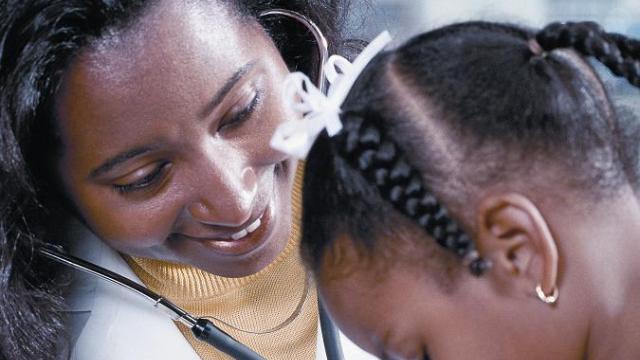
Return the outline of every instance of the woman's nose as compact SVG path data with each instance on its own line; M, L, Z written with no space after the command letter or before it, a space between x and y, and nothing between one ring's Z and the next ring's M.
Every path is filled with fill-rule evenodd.
M199 197L189 205L187 209L192 218L201 223L220 226L239 227L248 222L251 218L257 193L258 181L254 168L246 167L239 171L231 166L224 169L219 168L214 177L208 181L202 181L198 188Z

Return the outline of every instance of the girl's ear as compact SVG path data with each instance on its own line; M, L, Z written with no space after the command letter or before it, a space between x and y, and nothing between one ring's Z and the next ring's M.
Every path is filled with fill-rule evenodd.
M540 286L545 294L552 294L556 290L557 282L559 257L556 242L544 218L534 203L527 198L518 194L510 193L490 196L481 200L476 213L476 240L479 251L486 258L492 262L492 268L487 274L499 291L514 296L529 296L536 294L536 287Z

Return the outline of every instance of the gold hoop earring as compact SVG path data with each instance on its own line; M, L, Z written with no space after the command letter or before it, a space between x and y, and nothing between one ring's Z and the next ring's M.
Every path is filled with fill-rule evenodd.
M556 303L558 299L559 293L558 289L555 285L551 295L546 295L543 290L541 284L536 285L536 293L538 298L545 303L549 305L552 305Z

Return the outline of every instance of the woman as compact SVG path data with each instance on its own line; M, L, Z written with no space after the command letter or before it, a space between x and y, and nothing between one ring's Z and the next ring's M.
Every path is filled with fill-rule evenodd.
M538 31L505 24L470 22L440 28L413 38L403 45L376 57L355 84L342 108L343 131L333 138L321 137L311 150L306 163L303 253L317 276L321 295L340 328L364 349L385 359L639 359L640 293L638 174L637 142L640 125L636 118L619 117L600 79L586 58L593 57L636 86L640 86L640 41L606 32L594 23L553 24Z
M1 153L0 280L0 342L3 359L49 359L64 355L65 338L72 340L71 357L80 359L149 358L224 358L218 351L197 342L187 330L155 318L131 299L103 283L82 278L74 282L65 305L57 269L33 252L42 243L65 244L80 256L138 279L195 315L220 318L223 328L267 358L315 358L317 339L316 295L297 256L299 204L295 162L268 148L269 136L277 124L293 115L281 106L281 83L288 69L276 45L280 45L291 67L309 68L315 64L313 44L301 29L284 21L270 21L266 30L258 21L258 13L268 8L285 8L302 12L318 23L336 46L341 6L338 1L195 1L90 0L62 1L4 1L1 10L0 80L2 84L0 105ZM79 220L70 233L60 231L67 212ZM71 313L66 325L62 310L69 306Z

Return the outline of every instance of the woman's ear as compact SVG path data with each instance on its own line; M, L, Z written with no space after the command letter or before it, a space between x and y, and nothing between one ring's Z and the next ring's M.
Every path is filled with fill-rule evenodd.
M487 275L495 281L495 285L503 292L515 295L525 295L529 296L536 293L536 287L540 286L545 294L553 294L556 289L557 283L559 257L556 242L550 231L547 223L534 203L522 195L510 193L490 196L481 200L476 213L476 240L479 251L486 258L492 262L492 269Z

